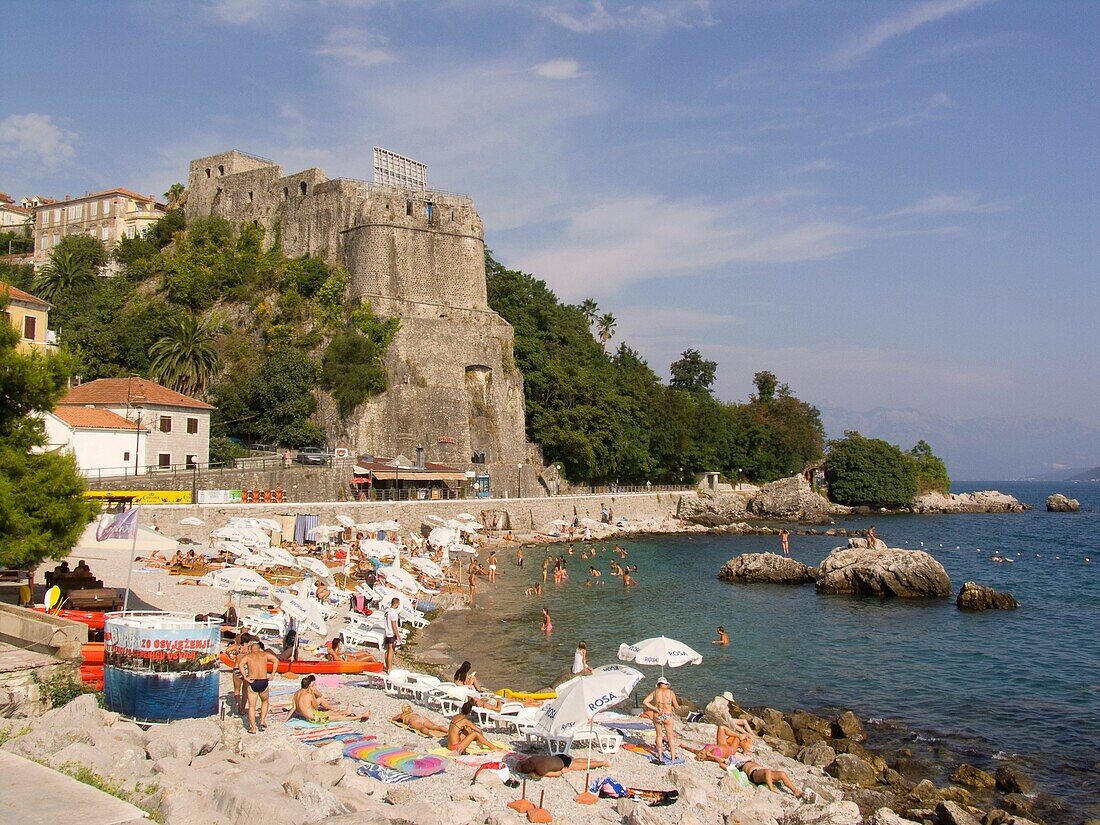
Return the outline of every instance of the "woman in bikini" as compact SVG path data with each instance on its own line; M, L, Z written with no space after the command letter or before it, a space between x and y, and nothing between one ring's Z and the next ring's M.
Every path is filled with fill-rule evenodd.
M465 660L455 673L453 679L456 685L464 686L480 693L485 693L478 680L470 662ZM478 706L498 710L503 706L503 699L499 697L482 695L469 697Z
M658 761L663 759L664 743L667 739L668 751L668 757L670 761L675 760L675 729L673 723L674 711L680 707L677 697L670 687L668 680L662 676L657 681L655 690L647 696L643 702L643 706L654 714L653 719L656 735L656 748Z
M372 662L377 661L376 657L367 651L348 653L340 636L336 636L326 644L326 659L330 661L343 661Z
M724 767L732 765L742 771L753 784L764 785L773 792L777 792L776 783L785 786L795 797L802 797L803 793L794 783L785 771L770 769L754 761L751 757L737 754L732 747L716 744L706 745L697 750L685 746L685 749L696 753L696 759L700 761L712 761Z
M488 740L480 728L467 717L472 712L475 705L474 700L468 700L451 720L447 733L447 747L452 751L458 754L464 754L469 746L476 742L484 748L490 750L501 750L501 748Z

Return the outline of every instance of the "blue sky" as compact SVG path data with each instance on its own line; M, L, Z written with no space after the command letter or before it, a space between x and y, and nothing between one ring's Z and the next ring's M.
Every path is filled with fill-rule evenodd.
M680 351L694 345L719 363L718 395L744 399L754 371L769 368L815 404L853 409L908 407L958 417L1015 414L1074 418L1100 428L1099 324L1100 62L1100 3L999 0L884 0L877 2L642 0L367 2L352 0L212 0L208 2L9 3L5 6L8 36L0 60L7 82L0 100L0 190L57 196L117 185L158 193L185 176L189 159L232 147L271 157L292 171L319 164L330 176L371 177L371 146L381 145L426 161L432 186L472 194L485 221L487 241L502 261L543 277L567 301L591 296L619 318L619 333L663 374Z

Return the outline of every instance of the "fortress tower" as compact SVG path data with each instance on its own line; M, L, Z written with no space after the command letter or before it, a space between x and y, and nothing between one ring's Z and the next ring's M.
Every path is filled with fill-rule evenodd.
M538 448L525 442L523 379L513 363L513 328L487 306L483 226L470 197L418 188L397 188L348 179L329 180L317 167L286 176L275 162L233 150L190 162L186 217L221 216L236 226L251 220L264 226L268 245L280 228L283 252L289 256L313 255L348 269L353 294L371 303L377 315L400 317L400 329L385 357L389 388L357 409L350 420L340 422L330 410L325 423L332 443L345 443L359 453L414 456L417 445L423 445L428 460L481 470L472 460L483 455L495 490L515 490L518 465L523 465L523 491L535 492L541 463Z

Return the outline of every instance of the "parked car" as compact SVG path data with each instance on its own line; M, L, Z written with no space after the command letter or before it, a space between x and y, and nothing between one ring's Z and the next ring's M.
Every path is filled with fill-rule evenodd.
M294 459L296 463L302 464L323 466L329 463L330 458L326 450L318 447L307 447L300 449Z

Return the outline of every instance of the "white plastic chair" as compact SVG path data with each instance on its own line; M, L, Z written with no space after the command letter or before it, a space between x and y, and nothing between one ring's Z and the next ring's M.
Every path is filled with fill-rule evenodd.
M380 628L371 628L359 626L348 626L341 630L340 637L346 644L353 645L372 647L382 650L384 641L384 634Z

